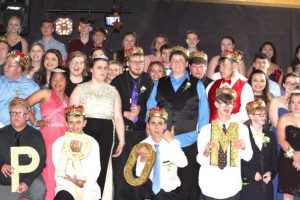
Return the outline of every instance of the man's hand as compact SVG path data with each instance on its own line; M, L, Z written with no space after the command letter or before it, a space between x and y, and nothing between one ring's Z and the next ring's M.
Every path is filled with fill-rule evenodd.
M70 181L74 183L76 185L81 188L85 186L84 185L86 182L86 180L82 180L78 179L77 178L75 175L73 179L72 177L68 175L67 174L65 178L64 176L65 179Z
M2 174L7 178L9 176L10 178L13 173L14 168L10 165L6 164L4 164L1 169Z
M235 148L243 150L245 150L245 146L246 148L244 140L236 140L234 143Z
M146 162L148 160L149 156L147 149L145 147L141 147L138 153L138 154L140 157L140 161L142 162Z
M264 184L268 184L270 182L271 178L271 172L269 171L267 172L263 175L263 181L266 183Z
M174 140L174 134L175 130L174 132L174 126L172 126L171 131L167 130L165 130L162 136L167 142L170 142Z
M21 182L17 190L15 191L18 193L22 193L27 191L28 189L27 183L26 185L24 182Z
M204 154L205 158L206 156L207 158L213 149L215 145L213 142L208 142L205 148Z
M80 152L82 147L82 142L74 140L72 140L70 144L70 147L73 152Z

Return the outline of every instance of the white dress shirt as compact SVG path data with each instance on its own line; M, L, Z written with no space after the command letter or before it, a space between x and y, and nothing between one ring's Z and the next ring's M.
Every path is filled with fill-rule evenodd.
M101 193L99 185L97 183L97 179L100 173L100 154L98 142L94 138L90 136L86 135L91 143L91 150L88 156L80 161L81 167L86 181L83 188L79 188L79 191L83 193L84 200L99 200L101 197ZM58 176L58 172L60 168L61 161L62 155L61 150L63 146L64 142L64 135L56 140L53 144L52 151L52 155L53 163L55 167L55 173L56 187L55 192L57 193L62 190L69 192L75 199L76 194L75 187L74 183L65 179L64 177ZM75 171L71 161L68 161L66 170L66 174L74 178Z
M163 139L157 144L159 144L160 158L160 182L161 190L162 188L165 192L169 192L173 190L174 190L181 185L180 179L179 178L177 174L177 169L178 167L182 168L188 165L187 159L185 155L180 146L180 142L179 141L175 139L171 142L167 142L167 141ZM136 171L136 175L139 176L141 175L143 169L146 162L142 162L141 163L140 158L139 156L137 160ZM146 139L141 142L142 143L147 143L153 146L154 151L155 150L154 145L156 144L149 135ZM153 179L153 169L152 169L149 177L152 182Z
M249 119L248 116L246 108L247 103L254 100L254 94L252 89L250 85L246 82L242 89L241 94L240 100L241 105L238 113L234 114L231 115L232 120L235 121L243 123ZM225 83L221 83L220 88L227 86L228 87L232 88L234 85L239 79L238 77L235 77L231 79L231 83L230 86L227 82ZM207 86L206 90L207 96L208 94L210 89L215 81L213 81Z
M227 153L227 165L222 171L218 166L214 166L210 165L210 155L206 157L204 154L205 148L207 144L211 139L211 124L206 124L201 130L199 134L197 143L198 149L197 161L201 166L199 172L199 185L203 194L210 197L218 199L223 199L231 197L235 195L240 191L242 187L241 170L240 161L237 167L230 167L230 146L228 146ZM239 150L238 156L238 160L242 159L248 162L252 157L253 153L249 136L248 128L244 124L238 123L238 138L245 142L245 150ZM230 120L225 123L226 128L228 129L230 123L235 121ZM219 121L222 126L223 123Z

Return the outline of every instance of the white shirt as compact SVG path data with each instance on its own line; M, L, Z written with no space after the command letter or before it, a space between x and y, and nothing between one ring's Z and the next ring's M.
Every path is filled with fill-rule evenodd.
M98 142L94 138L90 136L86 135L91 143L91 150L89 155L85 158L80 161L83 172L86 182L83 188L80 188L80 192L83 192L83 196L84 200L99 200L101 197L101 193L100 188L97 183L97 179L100 173L100 154ZM64 143L64 136L59 137L53 144L52 151L52 157L53 163L55 167L56 193L62 190L68 191L75 199L75 184L67 180L63 177L58 176L58 171L61 163L61 159L62 155L61 150ZM70 160L67 166L66 172L69 176L74 177L74 169Z
M242 89L241 94L241 99L240 97L241 105L238 113L234 114L231 115L232 120L235 121L243 123L249 119L248 116L246 108L247 103L254 100L254 94L251 86L247 83L246 82ZM231 79L231 83L230 85L226 82L227 83L222 83L220 84L220 88L227 86L228 87L232 88L237 81L239 80L238 76ZM206 90L207 96L208 94L210 89L214 83L216 81L213 81L207 86ZM209 103L211 103L210 101Z
M218 199L222 199L231 197L238 193L242 187L241 170L240 161L238 167L230 167L230 147L228 147L227 152L227 166L222 170L217 166L210 166L210 154L207 158L204 155L205 148L207 144L211 139L211 124L206 124L201 130L199 134L197 143L198 149L197 161L201 166L199 172L199 185L203 194L210 197ZM248 162L252 157L253 153L249 136L248 128L244 124L238 123L238 138L245 141L245 150L239 150L238 159L242 159ZM230 123L234 121L230 120L225 123L225 124L228 129Z
M180 146L180 142L176 139L175 139L171 142L167 142L166 140L162 139L159 144L160 158L160 182L161 190L162 188L165 192L169 192L173 190L174 190L181 185L180 179L179 178L177 174L177 169L178 167L182 168L188 165L187 159L185 155ZM145 163L140 161L140 157L139 156L137 160L136 171L136 176L140 176L144 167ZM154 144L156 144L149 135L146 139L141 142L142 143L147 143L153 146L154 151L155 149ZM153 179L153 168L152 170L149 177L152 182Z

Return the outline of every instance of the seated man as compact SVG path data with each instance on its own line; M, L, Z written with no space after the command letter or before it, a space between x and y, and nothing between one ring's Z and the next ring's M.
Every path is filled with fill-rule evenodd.
M52 148L52 157L55 168L56 192L55 200L73 200L77 199L92 200L99 200L101 197L101 193L99 185L97 183L97 179L100 173L100 163L99 146L96 140L90 136L87 135L82 131L86 124L85 114L82 106L70 106L65 109L65 115L69 132L66 132L64 136L62 136L55 141Z
M43 178L42 179L41 173L45 165L46 151L44 141L39 131L26 124L29 116L30 107L27 101L21 98L14 98L9 104L10 125L8 125L0 129L0 166L1 170L0 177L0 199L11 200L18 200L23 197L29 198L31 200L44 200L46 190ZM14 172L14 168L11 164L11 152L10 148L15 146L24 146L31 147L37 151L39 156L40 161L36 169L29 173L24 173L20 174L20 181L19 186L16 192L12 192L12 177ZM31 157L28 153L23 155L19 156L19 165L27 165L31 163L35 157Z
M223 87L216 90L214 106L215 105L217 109L217 119L212 121L212 123L205 125L201 130L198 136L198 150L197 161L201 166L199 172L199 183L202 193L199 200L215 200L213 199L239 200L240 192L242 188L241 169L241 159L248 161L250 160L253 154L249 137L249 133L247 128L244 124L234 121L231 116L231 112L234 106L234 100L237 94L234 89L227 87Z
M179 199L178 192L181 182L177 174L177 168L179 167L183 168L183 167L187 166L187 159L185 155L180 146L180 142L174 138L174 126L171 132L165 132L167 125L166 120L167 122L168 114L163 108L151 108L148 115L147 130L149 130L150 135L144 140L140 143L148 143L155 149L156 153L156 157L155 162L150 174L150 180L140 187L136 188L137 196L136 194L137 199L153 199L157 200L162 199L167 200L165 199L175 200ZM140 176L147 160L149 156L148 152L143 146L139 152L139 157L137 161L136 172L137 176Z

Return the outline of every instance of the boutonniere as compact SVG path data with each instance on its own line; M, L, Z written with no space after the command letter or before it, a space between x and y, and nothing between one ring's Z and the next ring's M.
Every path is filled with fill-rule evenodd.
M169 162L166 166L166 170L169 171L171 170L174 165L172 162Z
M185 85L183 91L184 91L191 87L191 83L188 81Z
M270 143L270 137L266 136L263 136L262 140L263 142L264 147L265 146L269 143Z
M143 85L140 89L139 93L140 95L144 93L145 92L147 88L144 86Z

